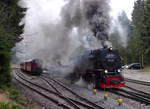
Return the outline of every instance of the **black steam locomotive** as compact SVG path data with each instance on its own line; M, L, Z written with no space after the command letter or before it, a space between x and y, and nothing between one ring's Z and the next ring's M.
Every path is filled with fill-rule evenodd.
M83 54L82 56L78 57L79 58L78 61L79 64L76 64L76 66L74 70L74 73L76 77L82 77L83 79L84 80L88 82L88 83L92 83L94 88L119 88L124 86L125 85L123 75L122 77L121 68L121 59L117 50L112 49L112 47L108 48L104 48L96 50L90 51L89 53L89 51Z

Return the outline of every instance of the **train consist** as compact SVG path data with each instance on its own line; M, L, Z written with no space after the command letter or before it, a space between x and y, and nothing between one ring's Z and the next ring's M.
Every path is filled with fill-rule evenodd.
M122 75L121 68L121 59L117 50L113 49L111 47L109 48L104 48L96 50L90 51L89 51L85 53L81 56L79 58L78 64L76 64L73 74L75 78L79 78L82 77L83 79L84 80L93 85L94 88L119 88L125 86L124 79ZM71 78L73 78L72 76Z
M122 66L121 59L117 50L111 48L111 47L109 48L105 48L89 51L88 51L77 57L76 61L74 65L74 69L72 74L71 75L71 80L73 81L77 80L82 77L86 82L93 85L93 88L119 88L125 86L124 79L123 75L122 77L121 66ZM20 66L21 70L28 73L28 74L35 75L40 75L43 71L42 67L42 63L40 60L36 59L33 60L21 63Z
M33 59L35 60L29 60L31 61L24 62L20 64L20 68L22 71L32 75L40 75L43 71L42 67L42 63L41 60L37 59Z

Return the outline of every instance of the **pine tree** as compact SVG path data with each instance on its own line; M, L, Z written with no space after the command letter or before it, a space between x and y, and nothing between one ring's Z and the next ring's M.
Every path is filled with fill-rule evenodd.
M134 8L132 16L133 30L133 36L129 43L129 46L131 53L132 51L131 55L133 55L134 61L141 61L142 63L141 59L144 54L145 62L144 60L145 64L150 64L150 57L149 59L150 51L150 47L149 49L150 43L150 0L137 0L134 5Z
M19 21L20 23L22 16L23 18L23 13L24 9L22 9L17 5L18 1L19 0L0 0L0 88L3 85L9 85L11 77L10 76L10 69L11 53L11 49L14 47L15 43L21 40L20 34L24 31L22 31L23 26L20 27L19 25Z

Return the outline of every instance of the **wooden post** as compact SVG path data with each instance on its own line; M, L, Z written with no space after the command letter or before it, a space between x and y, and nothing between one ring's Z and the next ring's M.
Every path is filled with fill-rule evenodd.
M144 56L142 51L142 63L141 64L143 68L144 65Z

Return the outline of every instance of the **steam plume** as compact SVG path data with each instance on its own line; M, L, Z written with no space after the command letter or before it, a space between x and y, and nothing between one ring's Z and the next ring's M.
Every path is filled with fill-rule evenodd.
M22 53L18 53L21 58L29 58L29 57L42 59L44 62L44 66L49 67L50 65L59 66L71 64L70 63L73 56L79 53L83 50L99 48L100 47L105 46L105 41L109 40L108 39L109 23L109 0L64 0L66 1L60 0L23 0L20 4L24 6L22 7L27 7L28 9L26 13L26 17L22 20L25 23L24 34L23 33L24 40L16 46L21 49Z
M70 0L68 4L67 3L62 12L62 13L64 16L64 20L66 21L66 25L69 27L77 27L81 29L79 30L85 30L83 29L88 28L93 34L97 39L101 41L102 46L104 46L104 42L108 40L109 26L110 22L109 15L109 0Z

